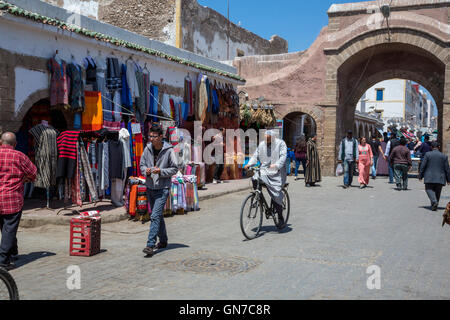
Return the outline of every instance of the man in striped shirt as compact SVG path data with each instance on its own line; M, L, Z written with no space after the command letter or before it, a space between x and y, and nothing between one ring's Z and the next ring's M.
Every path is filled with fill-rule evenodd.
M15 135L9 131L1 135L0 158L0 227L2 234L0 249L0 266L9 269L14 267L11 260L12 256L17 255L17 240L16 236L20 220L22 214L24 186L24 182L34 181L37 173L37 168L29 159L26 155L21 152L14 150L17 144Z

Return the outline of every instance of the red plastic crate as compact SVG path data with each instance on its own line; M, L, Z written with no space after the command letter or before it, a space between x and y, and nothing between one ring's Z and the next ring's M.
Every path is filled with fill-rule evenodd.
M100 252L101 238L101 219L82 219L72 218L70 225L70 256L92 256Z

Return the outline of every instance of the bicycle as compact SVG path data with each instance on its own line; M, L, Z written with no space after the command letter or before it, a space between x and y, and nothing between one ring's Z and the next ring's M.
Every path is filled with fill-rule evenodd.
M288 192L289 183L286 183L282 190L283 194L283 211L282 215L284 221L281 225L275 208L274 208L273 203L269 206L262 192L262 187L266 187L260 179L260 168L251 168L254 172L259 175L257 180L257 188L251 192L251 193L244 201L241 208L240 222L241 230L245 237L249 240L255 239L259 234L263 220L263 210L267 220L272 218L278 230L284 229L287 225L290 212L290 200Z
M9 300L19 300L19 295L17 287L15 281L11 275L8 271L2 268L0 268L0 301Z

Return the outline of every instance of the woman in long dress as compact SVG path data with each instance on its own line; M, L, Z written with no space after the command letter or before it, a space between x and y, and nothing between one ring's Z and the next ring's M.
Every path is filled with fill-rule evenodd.
M361 142L358 147L359 155L359 162L358 164L359 176L358 180L360 184L360 189L366 188L369 183L370 175L370 169L373 164L373 154L370 145L366 143L366 138L361 138Z

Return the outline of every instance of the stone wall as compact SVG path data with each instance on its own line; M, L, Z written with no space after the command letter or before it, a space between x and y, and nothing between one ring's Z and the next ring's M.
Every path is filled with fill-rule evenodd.
M182 5L183 48L189 51L215 59L222 61L228 60L227 55L228 25L230 28L230 61L238 56L237 51L242 51L245 56L256 55L260 55L279 54L288 52L288 45L287 41L275 35L269 40L264 39L253 33L232 23L229 24L227 18L210 8L204 7L198 4L197 0L183 0Z
M176 13L175 0L100 0L99 13L99 20L145 36L168 44L175 45L175 29L176 25L175 16Z

